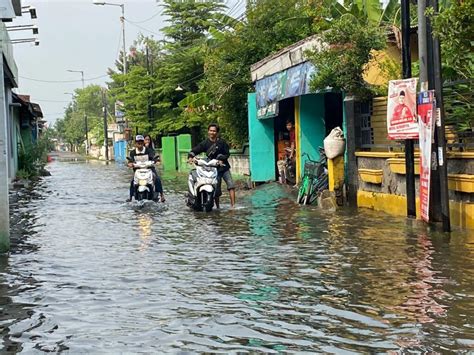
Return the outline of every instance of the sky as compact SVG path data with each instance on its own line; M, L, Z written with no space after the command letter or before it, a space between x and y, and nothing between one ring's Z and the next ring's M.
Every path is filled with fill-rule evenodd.
M121 9L117 6L102 6L94 5L92 0L22 0L22 6L31 5L36 7L37 19L33 21L27 13L7 25L38 24L39 34L34 36L31 31L10 31L10 38L25 38L38 37L40 42L39 46L29 44L14 44L14 54L19 73L19 86L15 91L20 94L31 95L31 101L40 103L45 119L51 123L63 116L64 110L72 96L67 94L82 86L80 73L71 73L66 70L84 70L85 85L92 84L102 85L110 79L106 75L108 67L113 67L122 44L120 17ZM127 49L140 33L158 39L162 39L159 29L167 25L162 14L163 8L158 0L108 0L107 2L125 4L126 32L125 36ZM228 0L227 7L233 12L242 12L245 0Z

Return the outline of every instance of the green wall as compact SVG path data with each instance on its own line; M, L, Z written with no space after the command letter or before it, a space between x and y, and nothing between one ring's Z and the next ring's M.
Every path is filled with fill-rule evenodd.
M299 134L300 150L301 154L306 153L314 160L319 160L319 147L323 147L323 141L325 137L325 124L324 117L325 113L324 94L308 94L300 97L300 130ZM304 163L306 161L306 157L301 157L301 173L303 173Z
M173 137L162 137L162 156L161 158L162 162L163 170L177 170L176 143L176 137L172 136Z
M261 120L257 119L256 94L254 93L248 93L248 112L249 132L250 154L250 166L251 180L257 182L273 181L276 179L275 172L276 168L275 155L274 128L274 122L273 118Z
M186 172L186 171L190 170L191 166L187 163L187 159L189 151L192 149L191 140L191 135L189 134L182 134L176 137L177 145L177 154L178 170L182 172L182 171Z

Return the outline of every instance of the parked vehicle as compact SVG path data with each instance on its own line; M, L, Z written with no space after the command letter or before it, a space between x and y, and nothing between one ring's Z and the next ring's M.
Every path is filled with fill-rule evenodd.
M156 162L153 161L145 161L141 162L136 162L132 164L135 170L134 175L133 185L134 191L134 197L136 201L149 200L154 200L155 182L155 177L152 168Z
M213 209L216 190L218 179L218 171L219 161L215 159L210 160L206 159L194 159L195 169L190 170L188 181L188 188L187 205L196 211L204 211L209 212Z
M319 149L320 157L319 161L312 160L306 152L302 154L308 158L306 161L304 167L304 173L297 197L297 203L305 205L314 203L321 192L329 187L327 164L327 160L324 149L320 147Z

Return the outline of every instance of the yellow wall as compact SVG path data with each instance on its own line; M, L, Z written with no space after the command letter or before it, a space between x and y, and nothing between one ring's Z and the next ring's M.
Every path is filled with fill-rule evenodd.
M364 76L364 80L370 84L377 85L384 85L388 84L388 80L401 79L402 66L401 65L402 61L401 52L401 43L397 43L394 37L388 39L386 50L378 51L372 51L373 59L368 64ZM412 62L418 61L417 38L416 34L412 34L410 39L411 57ZM395 68L395 73L396 77L387 77L387 71L382 68L392 66L392 72Z
M406 197L397 195L364 191L358 191L357 198L358 207L373 209L379 211L383 211L389 214L399 216L406 216ZM451 225L468 229L474 229L474 203L469 203L450 201L450 211ZM420 218L419 199L417 198L416 207L417 205L417 218Z

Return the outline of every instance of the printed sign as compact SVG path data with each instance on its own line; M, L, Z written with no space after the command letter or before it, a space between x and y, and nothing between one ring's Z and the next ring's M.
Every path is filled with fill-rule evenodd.
M420 161L420 207L422 220L429 221L429 204L430 188L432 143L434 136L435 113L436 113L435 97L434 90L418 93L417 110L419 133Z
M123 109L124 103L120 101L117 100L115 103L115 114L116 122L123 122L125 114L124 113Z
M417 78L410 78L412 79L395 80L389 81L389 87L387 109L387 121L388 139L418 139L418 127L416 115L416 96Z
M314 66L309 61L295 66L256 81L255 85L257 97L257 108L262 112L267 113L267 111L272 112L273 108L271 107L274 103L287 98L303 95L310 92L309 85L310 76L315 72ZM264 117L259 115L259 118Z

